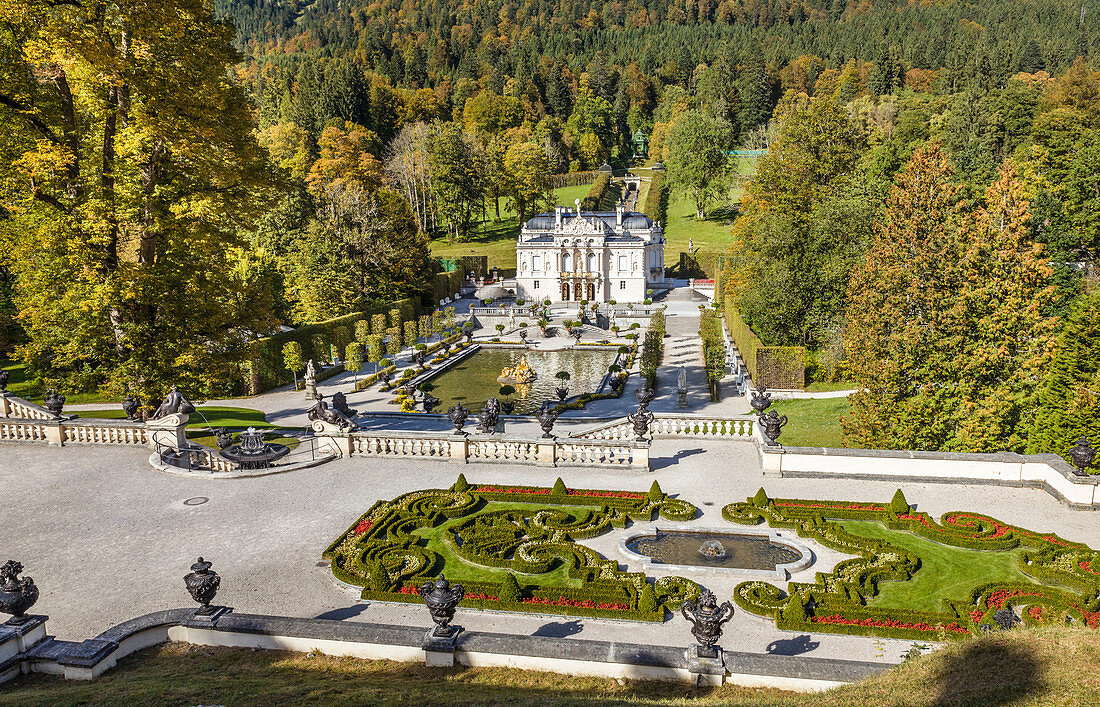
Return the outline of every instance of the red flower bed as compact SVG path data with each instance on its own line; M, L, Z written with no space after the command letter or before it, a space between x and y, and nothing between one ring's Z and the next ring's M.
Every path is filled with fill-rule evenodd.
M897 517L902 520L915 520L919 522L923 525L927 527L931 527L929 520L926 515L910 514L900 515Z
M399 593L404 594L419 594L419 588L414 586L409 586L405 585L407 586L403 586L399 589Z
M1011 591L1005 590L997 590L992 592L987 600L987 605L994 610L999 610L1008 599L1023 596L1030 596L1041 597L1046 596L1040 592L1029 592L1022 590L1015 590Z
M1033 619L1037 621L1041 619L1042 608L1038 606L1033 606L1028 608L1028 613L1031 617Z
M535 495L551 495L551 489L512 488L497 487L491 486L476 486L472 488L479 492L516 494Z
M499 601L499 598L495 596L478 593L467 593L464 595L464 599L472 599L492 601Z
M1085 571L1095 575L1100 574L1096 571L1091 568L1091 561L1082 561L1077 564L1081 569Z
M362 535L369 531L373 526L373 521L368 519L360 522L354 529L353 534L358 535Z
M569 489L566 495L574 496L595 497L618 498L636 500L643 499L645 496L641 494L628 492L604 491L584 491Z
M924 622L906 622L889 619L875 619L871 618L861 619L847 619L839 615L833 615L822 617L811 617L812 622L824 624L861 626L883 628L893 628L926 631L935 631L944 630L957 633L970 633L970 631L953 622L944 626L928 624Z
M970 615L973 623L978 624L981 620L984 615L985 611L980 609L976 609L972 611L971 610Z
M818 503L812 504L775 502L775 506L779 507L840 510L882 511L885 507L877 504L860 504L856 503L838 504L832 504Z
M533 597L520 601L524 604L529 604L555 606L562 606L580 608L594 608L624 611L629 610L629 606L624 604L616 603L598 603L593 600L576 601L563 597L556 599L549 599Z

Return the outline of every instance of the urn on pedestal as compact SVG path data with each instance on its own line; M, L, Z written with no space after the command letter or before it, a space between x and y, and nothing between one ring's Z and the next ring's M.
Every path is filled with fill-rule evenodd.
M771 395L763 385L753 391L750 403L751 407L755 410L757 414L763 413L772 404Z
M635 390L634 393L638 403L640 412L646 410L654 397L654 391L646 385L646 386Z
M455 427L454 434L466 436L468 434L462 429L469 415L469 411L459 403L448 409L448 417Z
M211 569L212 564L199 557L196 563L191 566L191 572L184 577L185 585L194 600L201 604L201 608L195 614L201 616L214 613L217 609L210 606L220 586L220 576Z
M7 622L10 625L19 625L31 619L25 612L35 604L39 596L39 591L31 577L19 578L19 574L23 572L23 565L13 560L8 560L0 569L0 612L13 615Z
M436 626L431 632L431 636L438 638L451 638L461 631L460 627L448 625L453 619L457 605L464 596L464 590L461 584L451 585L442 573L433 581L429 580L420 588L419 592L426 604Z
M1088 475L1087 469L1093 462L1097 453L1097 449L1093 448L1087 438L1083 437L1077 441L1076 446L1069 450L1068 455L1072 463L1079 471L1079 475Z
M699 657L710 658L718 658L721 649L715 645L721 636L723 624L732 618L734 610L732 605L728 600L719 606L715 595L709 590L704 588L697 603L689 600L683 602L681 609L682 616L692 623L692 633L698 642L696 653Z
M779 436L782 428L787 424L788 420L786 415L781 416L773 409L767 414L760 414L758 418L758 422L762 429L763 434L771 445L777 445Z
M537 419L543 432L542 438L553 438L552 429L559 415L557 411L551 407L550 401L546 401L539 409L537 415Z

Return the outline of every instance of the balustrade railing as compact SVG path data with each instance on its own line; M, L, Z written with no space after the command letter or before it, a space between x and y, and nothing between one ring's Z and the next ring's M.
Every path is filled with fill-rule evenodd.
M752 440L754 419L748 416L732 416L728 417L704 416L670 413L654 413L655 417L649 426L649 431L654 438L686 438L691 437L737 439ZM602 440L632 440L636 435L631 424L625 418L573 435L579 439Z

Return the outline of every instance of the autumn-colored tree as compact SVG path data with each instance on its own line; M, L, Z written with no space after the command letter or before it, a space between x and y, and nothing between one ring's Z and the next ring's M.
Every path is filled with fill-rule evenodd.
M202 0L102 3L27 0L0 3L5 60L0 66L0 143L5 217L0 227L16 238L17 301L27 341L18 354L41 376L72 391L101 386L117 394L125 389L152 400L176 382L193 397L226 392L237 375L247 337L271 329L271 303L243 264L246 250L238 235L256 218L266 185L247 100L226 72L240 59L231 46L233 26L214 20L211 4Z
M378 149L377 140L372 132L361 126L346 121L342 126L330 125L324 129L318 141L320 155L309 170L306 180L311 192L318 196L333 198L333 194L351 189L374 191L381 186L383 176L382 165L375 156Z
M1027 231L1027 205L1015 169L1007 163L988 190L982 207L966 213L961 185L955 184L948 159L936 143L915 151L888 199L863 262L854 270L849 289L847 347L859 391L851 397L851 412L842 422L848 445L862 447L982 452L1024 449L1040 371L1047 360L1054 323L1046 314L1052 299L1051 270Z

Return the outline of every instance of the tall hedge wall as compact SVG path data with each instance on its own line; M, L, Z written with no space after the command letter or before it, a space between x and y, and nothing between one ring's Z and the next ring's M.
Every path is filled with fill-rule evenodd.
M726 297L724 310L726 321L730 334L742 357L755 385L778 389L802 389L805 384L806 351L804 347L767 347L743 320L733 305L732 297Z
M433 306L437 306L441 300L453 297L459 293L461 285L465 275L464 271L458 270L439 273L433 278L431 285L431 301Z
M595 181L592 185L586 197L583 199L581 207L583 211L595 211L599 209L602 202L610 187L610 181L611 175L605 172L598 175Z
M646 198L641 210L655 221L665 223L668 197L667 174L657 170L652 176Z
M418 299L407 298L394 302L377 304L362 311L324 321L301 326L291 331L279 333L253 342L251 355L249 389L255 394L292 380L292 374L283 366L282 349L287 342L296 341L302 345L304 359L326 360L329 352L316 350L316 340L319 335L329 344L334 340L336 327L344 327L350 332L354 332L355 322L361 319L368 319L375 314L384 314L395 308L400 311L403 321L413 320L421 313Z

